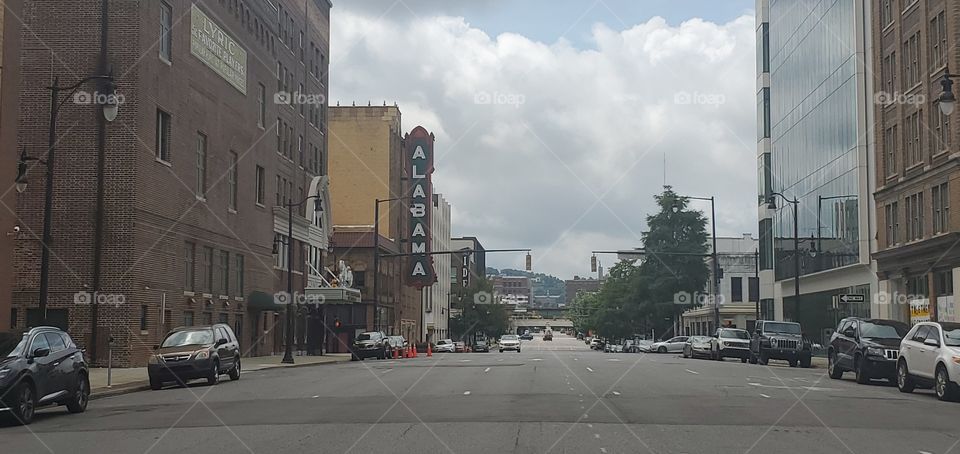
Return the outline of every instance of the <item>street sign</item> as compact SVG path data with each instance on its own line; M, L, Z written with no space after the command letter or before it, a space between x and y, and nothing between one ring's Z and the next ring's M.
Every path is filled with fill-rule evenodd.
M842 303L865 303L865 295L859 294L841 294L838 299Z

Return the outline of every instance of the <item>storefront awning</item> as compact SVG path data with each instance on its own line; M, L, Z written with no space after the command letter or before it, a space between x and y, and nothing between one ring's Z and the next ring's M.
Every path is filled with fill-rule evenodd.
M341 287L327 287L323 288L309 288L305 290L305 301L309 304L341 305L348 304L359 304L361 301L361 292L357 289Z
M254 310L269 311L277 311L283 307L276 303L274 296L265 292L259 291L252 291L247 298L247 307Z

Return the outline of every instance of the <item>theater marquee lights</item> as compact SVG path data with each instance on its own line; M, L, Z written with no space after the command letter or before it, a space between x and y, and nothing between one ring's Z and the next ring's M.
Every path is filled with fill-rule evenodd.
M412 256L409 261L407 275L408 285L418 288L432 285L436 280L431 255L431 234L430 230L432 209L432 188L431 177L433 170L434 143L435 137L419 125L404 137L404 148L410 196L410 244Z

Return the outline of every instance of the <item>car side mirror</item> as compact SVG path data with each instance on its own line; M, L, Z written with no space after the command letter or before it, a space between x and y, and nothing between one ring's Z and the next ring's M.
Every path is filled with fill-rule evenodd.
M851 328L849 328L843 331L843 335L849 337L855 337L855 331Z
M50 353L50 349L48 348L38 348L33 351L33 357L45 357L49 355Z
M217 340L215 345L218 346L219 346L223 345L227 343L227 340L223 338L221 338Z
M939 347L940 345L939 341L935 339L933 339L928 338L923 341L924 345L935 347Z
M153 350L159 350L160 346L158 345L154 345L153 348Z

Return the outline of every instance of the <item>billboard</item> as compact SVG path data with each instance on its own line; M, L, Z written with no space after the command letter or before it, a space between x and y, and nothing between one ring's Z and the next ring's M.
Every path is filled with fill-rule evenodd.
M247 52L242 46L194 4L191 10L191 33L190 50L193 55L242 93L246 95Z
M431 234L430 230L433 201L431 176L433 172L434 144L435 137L420 125L404 136L404 153L406 169L409 185L407 194L410 198L409 223L409 240L411 256L407 266L407 284L418 289L431 285L436 281L436 277L431 256Z

